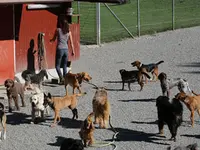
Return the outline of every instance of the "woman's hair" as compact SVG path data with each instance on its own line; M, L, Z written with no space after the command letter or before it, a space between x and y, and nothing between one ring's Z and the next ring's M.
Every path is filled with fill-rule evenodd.
M60 20L60 27L63 33L65 34L69 32L69 25L67 20L63 18L63 19Z

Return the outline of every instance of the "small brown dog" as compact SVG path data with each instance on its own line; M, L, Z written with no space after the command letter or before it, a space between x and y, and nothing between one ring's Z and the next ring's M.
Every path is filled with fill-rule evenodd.
M74 74L70 73L67 73L65 77L65 84L66 94L68 94L68 90L67 88L68 84L73 87L73 95L75 92L76 87L79 91L79 93L81 93L81 89L80 88L83 81L85 81L89 82L92 78L89 74L85 72L81 72L81 73Z
M194 96L189 96L187 95L183 92L181 92L176 95L176 98L182 101L187 107L190 111L191 113L190 118L192 126L193 128L194 126L194 114L196 110L197 110L197 111L200 117L200 95L197 94L192 91L192 94L193 92Z
M107 128L108 126L109 119L110 113L110 104L107 97L107 91L103 88L98 88L96 91L96 92L93 98L92 104L93 106L93 110L95 118L95 124L99 124L99 127L102 128Z
M24 94L24 88L22 84L17 82L13 82L15 81L11 79L7 79L4 83L4 85L6 88L8 100L9 108L9 112L12 112L11 103L12 99L14 100L15 106L19 112L20 108L18 104L18 94L20 95L22 103L22 107L25 107Z
M72 110L73 115L72 119L78 119L78 112L76 107L77 105L77 96L81 96L86 93L70 95L67 95L63 97L52 97L50 93L47 94L49 95L44 94L44 105L48 104L54 111L55 115L53 124L50 126L53 127L59 122L60 122L61 118L60 120L60 116L59 114L60 110L61 110L67 107ZM57 121L58 119L58 122Z
M95 129L94 126L92 119L92 118L94 115L93 111L92 113L90 113L86 119L84 121L81 127L81 130L79 132L80 137L82 140L84 144L84 147L91 146L94 142L94 138L93 133Z
M147 64L143 64L139 61L137 60L131 63L131 64L134 68L136 66L138 69L139 70L143 72L149 73L147 72L150 72L153 76L153 80L156 76L156 81L158 77L158 65L162 63L164 63L164 61L163 60L156 63ZM145 81L147 84L147 77L145 77Z

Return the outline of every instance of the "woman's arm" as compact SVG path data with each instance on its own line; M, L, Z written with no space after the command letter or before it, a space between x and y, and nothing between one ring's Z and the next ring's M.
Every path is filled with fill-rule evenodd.
M75 55L74 47L73 43L73 39L72 36L71 31L69 31L69 35L70 41L72 48L72 55Z
M54 42L56 40L57 36L57 28L54 33L54 35L52 39L50 39L50 42Z

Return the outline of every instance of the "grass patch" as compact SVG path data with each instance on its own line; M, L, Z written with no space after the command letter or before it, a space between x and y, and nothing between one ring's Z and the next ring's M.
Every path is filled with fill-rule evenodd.
M140 0L140 25L141 32L140 30L141 35L148 34L153 34L157 32L160 32L172 29L172 0ZM200 10L199 12L200 0L175 0L175 29L196 26L200 24ZM125 38L132 37L128 33L117 20L103 4L101 4L101 43L115 41ZM80 2L80 12L81 16L80 19L81 41L85 43L92 44L96 43L96 3ZM122 5L108 4L111 9L134 36L137 36L137 0L129 0L131 1L127 4ZM77 2L73 2L73 7L76 14L78 11Z

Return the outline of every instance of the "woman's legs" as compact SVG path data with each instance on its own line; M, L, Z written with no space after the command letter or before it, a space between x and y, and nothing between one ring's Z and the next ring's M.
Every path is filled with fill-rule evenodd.
M62 78L62 74L60 69L62 58L64 54L63 52L65 52L63 50L59 49L57 49L56 54L56 70L58 75L60 79L61 82Z
M64 78L67 72L67 66L68 58L68 54L67 50L64 50L63 61L64 61L63 68L63 76Z

